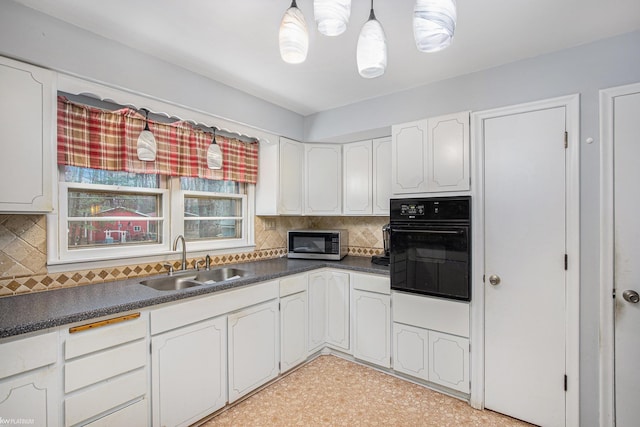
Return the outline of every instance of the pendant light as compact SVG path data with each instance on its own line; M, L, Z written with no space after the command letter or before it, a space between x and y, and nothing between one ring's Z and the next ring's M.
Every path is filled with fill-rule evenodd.
M212 141L207 151L207 164L209 169L221 169L223 164L223 158L222 153L220 147L216 142L216 129L217 128L213 127L213 136Z
M142 110L145 112L145 127L138 137L137 142L137 153L139 160L146 161L155 161L156 156L157 146L155 138L152 132L150 131L148 123L148 117L149 111L145 109Z
M414 7L413 20L414 37L418 50L422 52L436 52L445 48L450 45L455 31L457 16L455 0L417 0Z
M349 20L351 9L351 0L314 0L314 15L318 30L322 34L328 36L336 36L342 34L346 29Z
M296 1L292 0L291 6L284 14L280 25L279 36L279 45L281 57L285 62L292 64L298 64L304 62L307 56L309 40L308 32L306 22L303 14L297 7Z
M387 47L385 33L380 23L376 19L374 12L372 0L370 14L368 21L363 25L358 39L357 48L357 65L359 74L365 78L374 78L383 75L386 69L387 63Z

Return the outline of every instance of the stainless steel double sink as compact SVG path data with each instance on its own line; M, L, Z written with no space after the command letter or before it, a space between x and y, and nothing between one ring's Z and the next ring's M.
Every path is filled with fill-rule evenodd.
M174 275L144 280L139 283L143 285L161 291L168 291L184 289L199 286L206 285L234 280L248 276L253 274L245 270L229 267L222 267L209 270L183 272L183 271L176 272Z

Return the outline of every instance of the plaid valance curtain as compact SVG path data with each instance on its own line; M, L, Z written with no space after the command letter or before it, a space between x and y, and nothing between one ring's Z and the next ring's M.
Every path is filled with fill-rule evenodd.
M58 138L57 157L58 164L117 171L187 177L194 177L250 183L256 183L258 166L258 143L245 143L237 139L216 135L216 140L223 154L223 168L219 170L212 170L207 167L206 153L212 139L212 134L204 132L187 122L177 122L166 124L149 121L150 130L154 134L157 144L156 161L140 161L137 156L137 139L145 124L145 117L129 108L113 111L108 111L72 102L62 96L58 96L57 134Z

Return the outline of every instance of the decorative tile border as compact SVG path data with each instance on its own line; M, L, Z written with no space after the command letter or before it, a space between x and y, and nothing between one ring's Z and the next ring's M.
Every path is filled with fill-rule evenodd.
M5 297L27 293L115 281L148 276L162 273L167 270L162 263L151 263L147 264L122 266L104 269L88 270L18 277L0 280L0 297ZM223 255L216 255L212 257L212 265L217 266L275 258L286 255L286 248L275 248L243 253ZM381 248L348 247L348 255L355 256L370 256L383 253ZM195 259L187 259L189 265L193 265ZM173 262L175 268L179 268L179 260Z

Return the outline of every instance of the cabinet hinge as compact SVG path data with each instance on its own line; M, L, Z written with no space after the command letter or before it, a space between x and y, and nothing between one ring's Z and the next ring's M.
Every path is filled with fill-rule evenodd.
M612 296L614 300L616 297L616 290L615 287L612 291Z
M471 343L469 343L469 353L471 353Z
M569 132L565 131L564 136L564 147L565 149L568 148L568 133Z
M568 379L567 375L564 375L564 391L567 391L568 387Z
M568 270L568 254L564 254L564 269L565 271Z
M281 304L279 301L278 306L278 311L281 311Z

